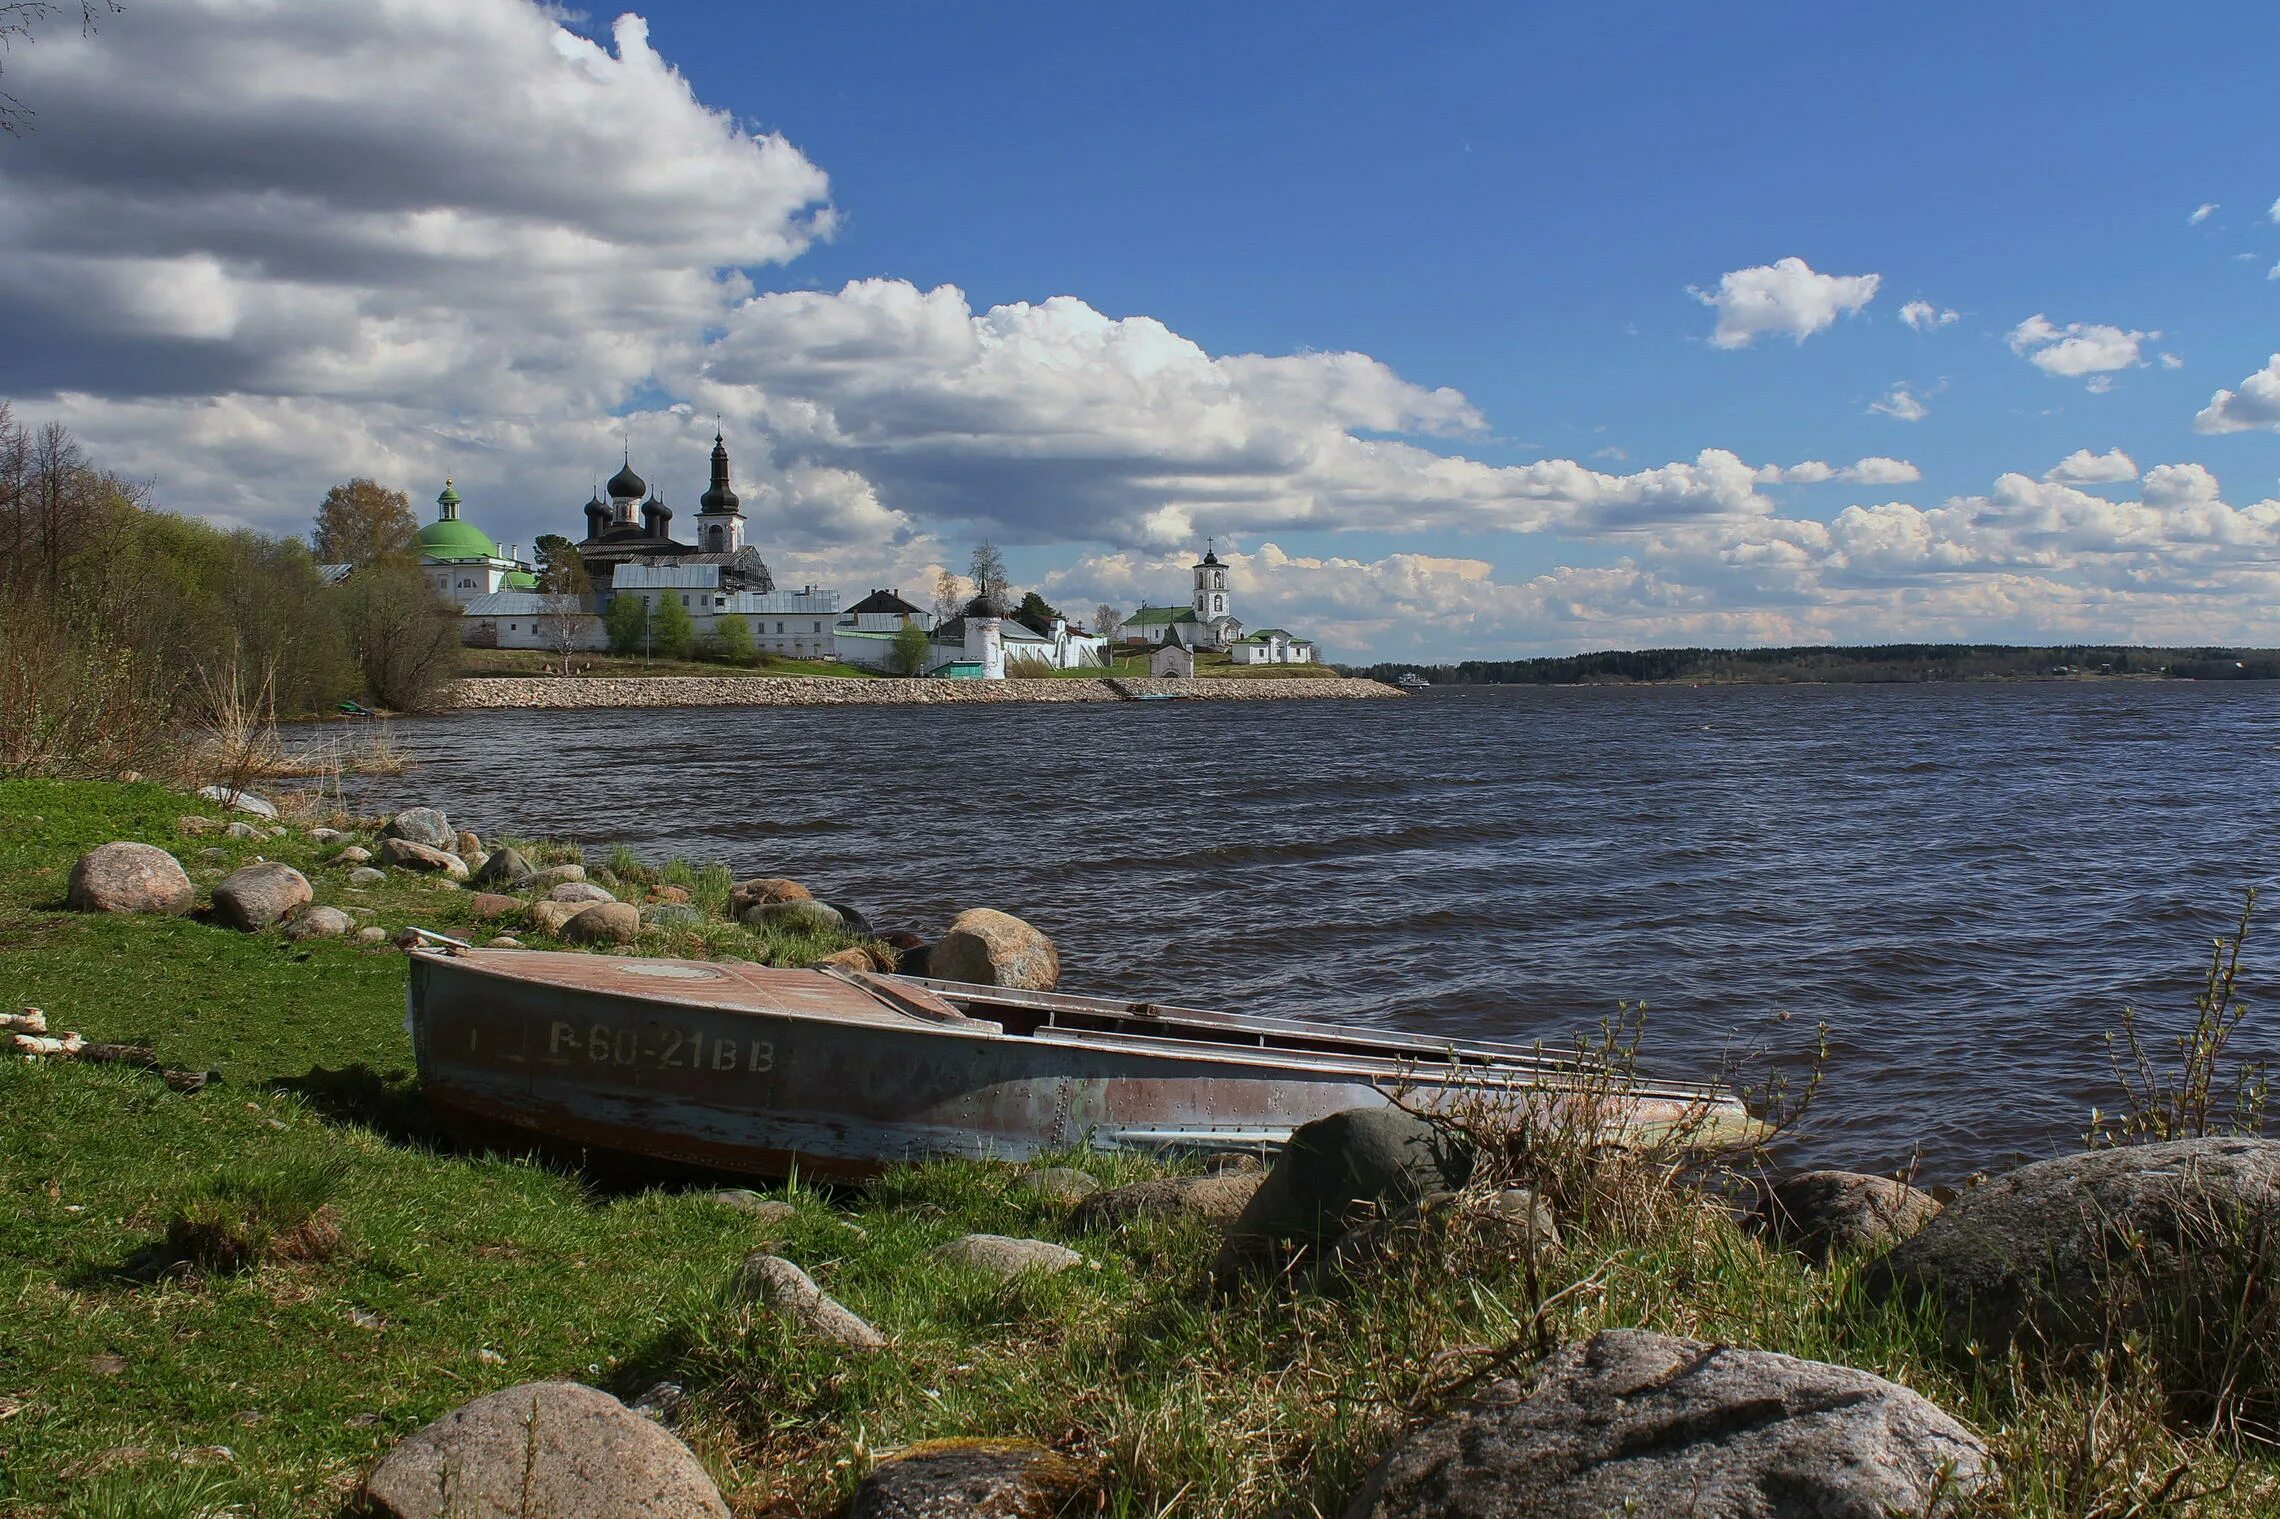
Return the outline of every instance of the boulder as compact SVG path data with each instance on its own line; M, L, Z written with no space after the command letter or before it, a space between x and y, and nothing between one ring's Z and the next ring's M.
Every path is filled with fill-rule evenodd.
M324 863L331 865L361 865L370 862L373 857L371 852L359 846L351 845L340 850Z
M682 903L664 902L641 909L641 920L645 925L663 929L693 930L702 928L706 921L703 913L694 907Z
M1243 1211L1264 1180L1263 1172L1160 1178L1107 1189L1082 1199L1071 1218L1079 1229L1091 1229L1141 1218L1193 1217L1220 1224L1232 1223Z
M613 902L618 900L612 893L597 885L581 881L562 883L551 888L547 894L547 900L566 903L596 903Z
M1306 1247L1327 1243L1367 1220L1389 1216L1433 1193L1460 1189L1470 1175L1471 1159L1449 1136L1413 1114L1390 1106L1352 1109L1314 1120L1296 1130L1238 1219L1228 1229L1215 1270L1221 1274L1289 1247Z
M1052 1201L1073 1204L1102 1190L1099 1181L1084 1171L1068 1167L1047 1167L1029 1170L1021 1178L1019 1184L1023 1190Z
M285 937L290 940L324 937L341 937L350 933L356 924L344 911L328 906L313 906L305 908L287 921L283 931Z
M217 785L201 787L195 794L199 797L218 802L229 809L267 818L277 817L277 811L273 804L251 793L234 790Z
M762 1224L772 1226L786 1224L796 1217L797 1209L792 1203L768 1198L755 1191L741 1188L728 1188L700 1194L703 1199L749 1215Z
M470 910L476 917L484 919L495 919L513 914L521 910L523 904L516 897L490 892L478 892L470 900Z
M459 857L443 849L404 839L391 837L380 841L379 859L386 866L425 873L437 874L454 881L465 880L469 874L468 866Z
M196 892L181 864L168 852L145 844L121 841L104 844L79 858L69 877L67 904L72 909L85 912L175 915L189 910Z
M454 851L464 857L477 858L483 857L485 853L479 837L471 831L460 830L456 832L453 844Z
M588 908L586 904L570 904L542 901L530 904L526 916L530 924L541 931L559 936L568 922Z
M808 899L811 894L803 885L785 878L753 878L733 885L729 900L729 912L732 917L743 919L752 908L765 903Z
M316 843L326 845L336 845L344 843L349 835L336 829L321 826L312 828L308 831L308 837Z
M523 889L535 875L533 868L525 857L517 850L504 847L488 855L481 866L472 873L472 881L478 885L503 887L509 890Z
M1402 1440L1370 1475L1346 1511L1346 1519L1438 1519L1447 1515L1527 1515L1531 1519L1603 1519L1610 1514L1685 1515L1692 1519L1865 1519L1950 1513L1988 1480L1987 1450L1972 1433L1918 1394L1862 1371L1760 1351L1716 1347L1636 1329L1614 1329L1564 1348L1545 1360L1525 1396L1516 1382L1495 1383L1474 1403Z
M1891 1178L1833 1170L1800 1172L1762 1187L1746 1226L1819 1262L1835 1256L1885 1250L1916 1233L1942 1210L1934 1196Z
M797 1328L801 1333L855 1349L873 1350L885 1346L885 1338L864 1320L824 1293L798 1265L761 1250L748 1256L739 1271L732 1290L736 1297L757 1305Z
M454 848L458 837L441 810L428 807L416 807L397 813L381 830L382 840L401 840L448 852Z
M1079 1501L1098 1484L1098 1467L1026 1441L990 1439L923 1440L881 1460L864 1479L846 1511L847 1519L1038 1519L1073 1511Z
M385 872L373 867L360 865L350 870L345 879L350 887L365 888L385 883L386 878Z
M820 902L805 898L760 903L749 909L742 920L750 926L816 934L834 934L844 931L844 923L837 913Z
M519 940L510 936L498 936L486 941L484 947L498 949L519 949L523 947Z
M1082 1255L1063 1246L1040 1240L977 1233L963 1236L938 1247L935 1253L941 1259L1008 1280L1025 1272L1056 1273L1082 1263Z
M354 936L357 942L365 944L378 944L385 943L388 937L385 930L376 926L369 926L358 929Z
M508 1388L466 1404L399 1442L363 1485L368 1509L387 1519L518 1519L538 1515L644 1516L648 1519L728 1519L729 1510L696 1456L664 1428L596 1389L573 1383L547 1381Z
M2030 1318L2055 1345L2102 1335L2109 1315L2131 1316L2141 1296L2227 1250L2225 1236L2280 1226L2280 1140L2220 1137L2094 1150L2028 1165L1964 1191L1923 1228L1874 1264L1868 1278L1872 1292L1904 1290L1934 1295L1943 1305L1958 1339L1979 1338L1999 1352Z
M844 931L862 938L872 938L875 934L875 930L869 919L852 905L836 901L825 901L824 905L840 916L844 926Z
M580 909L560 929L561 936L574 943L595 944L630 944L638 938L641 927L639 911L629 904L613 901L589 905L566 904Z
M225 837L241 841L264 841L268 836L261 828L253 824L241 821L233 821L221 830Z
M257 931L277 922L312 900L313 892L308 880L294 868L277 862L259 862L234 871L215 885L211 893L215 913L227 924L247 933Z
M648 895L652 902L672 905L687 904L692 900L690 892L685 888L670 884L658 884L649 888Z
M522 889L545 892L562 883L583 881L587 878L583 864L570 863L552 866L533 871Z
M813 962L810 968L821 969L838 969L857 972L869 973L875 970L874 962L866 950L859 948L850 948L833 952Z
M232 852L221 847L209 846L200 850L198 857L203 864L214 865L225 863L234 858Z
M1051 939L1019 918L989 909L972 909L960 914L929 952L927 974L940 979L1016 989L1050 990L1059 982L1059 960Z
M185 815L177 818L176 830L179 835L185 837L200 837L209 835L218 831L220 824L214 819L201 815Z

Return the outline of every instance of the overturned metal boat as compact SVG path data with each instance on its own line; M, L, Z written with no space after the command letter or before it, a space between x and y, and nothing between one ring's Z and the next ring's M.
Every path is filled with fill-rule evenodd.
M1705 1087L1651 1083L1593 1070L1517 1046L860 972L772 969L739 963L464 947L447 941L411 952L407 1018L424 1093L443 1120L465 1131L520 1137L555 1148L750 1175L863 1175L889 1163L944 1155L1019 1160L1056 1147L1223 1151L1275 1149L1300 1124L1336 1111L1396 1101L1425 1111L1458 1103L1577 1105L1611 1136L1679 1133L1702 1145L1746 1142L1754 1126L1738 1100Z

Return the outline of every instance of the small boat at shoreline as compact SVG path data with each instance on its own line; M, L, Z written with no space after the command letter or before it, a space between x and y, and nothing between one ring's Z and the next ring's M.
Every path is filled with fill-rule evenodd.
M1395 683L1402 690L1420 690L1429 689L1432 683L1415 671L1405 672Z
M740 1175L866 1176L891 1163L947 1156L1023 1160L1055 1147L1194 1152L1275 1150L1298 1125L1340 1110L1399 1102L1425 1112L1471 1102L1579 1106L1611 1137L1679 1133L1699 1149L1748 1143L1757 1127L1736 1098L1706 1087L1612 1076L1520 1046L853 971L774 969L740 963L467 947L446 941L411 951L407 1018L423 1092L445 1126L472 1137L517 1139L551 1149Z

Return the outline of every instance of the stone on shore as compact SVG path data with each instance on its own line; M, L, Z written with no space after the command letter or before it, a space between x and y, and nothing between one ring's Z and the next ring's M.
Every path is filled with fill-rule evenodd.
M233 821L225 826L222 831L225 837L241 841L264 841L268 836L261 828L253 824L241 821Z
M1747 1224L1754 1231L1820 1262L1835 1256L1885 1250L1918 1232L1941 1211L1941 1204L1929 1194L1892 1178L1833 1170L1817 1170L1794 1174L1762 1188Z
M1636 1329L1606 1330L1549 1356L1525 1396L1516 1382L1495 1383L1476 1402L1406 1438L1376 1467L1346 1511L1346 1519L1438 1519L1447 1515L1525 1515L1532 1519L1602 1519L1611 1514L1686 1515L1693 1519L1867 1519L1952 1512L1988 1478L1988 1452L1973 1434L1920 1395L1863 1371L1754 1350L1722 1348Z
M642 928L638 910L629 904L612 901L588 905L564 904L579 909L561 926L560 935L573 943L596 944L629 944L636 941Z
M485 852L480 839L475 833L465 830L458 830L455 835L453 846L454 852L471 859L485 857Z
M104 844L82 856L72 868L67 893L67 906L81 912L177 915L190 909L196 892L181 864L167 851L136 842L121 841Z
M824 901L823 905L829 908L841 918L845 932L867 939L875 936L876 930L866 915L852 905L836 901Z
M558 885L568 882L582 882L587 878L583 864L567 863L533 871L523 888L543 893Z
M1050 1275L1080 1264L1083 1258L1077 1252L1051 1242L975 1232L946 1243L934 1252L940 1259L1007 1280L1030 1270Z
M354 936L357 942L365 944L381 944L387 941L388 936L385 930L376 926L369 926L358 929Z
M274 818L278 815L274 805L252 793L232 790L218 785L201 787L195 794L199 797L218 802L229 809L267 818Z
M325 862L329 865L361 865L370 862L373 857L371 852L359 846L352 845L343 848Z
M929 952L927 974L940 979L1023 990L1051 990L1058 982L1060 968L1056 949L1049 937L1017 917L990 909L972 909L960 914Z
M519 949L523 947L519 940L511 936L498 936L486 941L484 947L496 949Z
M750 926L816 934L835 934L845 931L844 920L834 911L820 902L804 898L759 903L746 913L743 920Z
M503 847L487 856L481 866L473 872L472 879L475 884L487 886L502 886L509 890L520 890L531 881L535 873L528 860L516 849Z
M812 894L800 883L784 878L753 878L735 884L730 892L729 911L731 917L743 919L752 908L765 903L807 899Z
M526 916L530 924L544 932L559 936L568 922L587 909L589 904L573 904L539 901L529 905Z
M725 1188L698 1195L703 1199L749 1215L763 1225L775 1226L789 1223L798 1211L792 1203L768 1198L755 1191L741 1188Z
M850 948L833 952L813 962L811 968L820 969L836 969L855 972L870 973L876 968L868 952L860 948Z
M872 1350L884 1347L886 1339L864 1320L829 1296L795 1263L758 1250L747 1257L739 1271L733 1289L737 1297L756 1304L796 1327L803 1334L855 1349Z
M360 865L350 870L345 878L350 887L363 888L379 885L386 881L386 872L373 867Z
M346 936L355 928L355 923L345 912L330 906L313 906L305 908L287 921L283 930L284 937L296 941L309 938Z
M454 881L465 880L469 874L468 866L457 856L443 849L400 838L388 838L380 841L379 858L385 866L425 873L438 874Z
M1046 1519L1070 1511L1098 1482L1096 1466L1026 1441L995 1439L922 1440L881 1460L864 1479L847 1509L847 1519Z
M1255 1171L1152 1179L1096 1192L1082 1199L1071 1218L1078 1229L1091 1229L1143 1218L1191 1217L1225 1225L1236 1220L1264 1181L1264 1172Z
M1460 1189L1469 1177L1472 1161L1447 1134L1413 1114L1388 1106L1352 1109L1314 1120L1296 1130L1239 1218L1229 1227L1215 1269L1220 1275L1288 1248L1321 1245L1372 1219L1388 1217L1434 1193Z
M406 841L449 852L457 843L457 836L442 810L428 807L414 807L398 813L380 830L383 840L392 839Z
M523 905L520 900L514 897L494 892L480 892L473 895L469 904L471 912L478 918L494 919L510 915L520 911Z
M336 829L321 826L309 829L308 836L314 842L324 845L335 845L343 843L349 836L345 833Z
M600 886L580 881L562 883L551 888L547 894L547 899L554 902L573 903L600 903L617 901L615 895Z
M240 868L216 884L211 892L215 914L231 926L246 932L260 931L313 900L312 886L300 872L279 862L261 862Z
M2218 1137L2095 1150L2031 1164L1969 1188L1920 1230L1870 1267L1870 1290L1931 1293L1943 1304L1956 1339L1978 1338L2000 1352L2029 1320L2055 1346L2102 1337L2112 1320L2141 1321L2146 1299L2239 1249L2247 1236L2280 1228L2280 1140Z
M547 1382L516 1386L476 1399L405 1438L383 1459L364 1484L365 1503L385 1519L520 1519L540 1515L642 1516L646 1519L729 1519L729 1510L698 1459L667 1430L598 1390L575 1383Z

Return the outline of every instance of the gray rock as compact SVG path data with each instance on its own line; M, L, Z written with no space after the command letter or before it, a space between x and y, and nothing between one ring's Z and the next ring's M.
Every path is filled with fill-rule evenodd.
M223 835L231 839L242 841L264 841L268 836L264 830L250 823L235 821L227 825L223 830Z
M757 904L745 914L744 921L751 926L824 934L844 932L845 924L839 914L819 901L802 898Z
M1941 1211L1940 1203L1929 1194L1891 1178L1833 1170L1818 1170L1796 1173L1761 1189L1755 1208L1745 1222L1752 1230L1815 1259L1887 1249L1919 1231Z
M641 918L644 924L652 927L676 929L700 929L706 921L703 913L691 905L675 903L663 903L641 908Z
M363 888L382 884L386 879L385 871L368 866L359 866L349 871L346 880L350 886Z
M928 952L928 975L940 979L1016 989L1050 990L1057 984L1060 970L1057 951L1050 938L1021 919L990 909L974 909L961 913Z
M445 851L451 851L456 843L456 834L442 810L428 807L415 807L396 814L381 830L382 840L401 840Z
M797 1210L793 1203L767 1198L755 1191L739 1188L728 1188L700 1194L703 1199L750 1215L759 1222L771 1226L787 1223L796 1216Z
M689 1397L682 1384L671 1381L659 1381L642 1392L629 1406L633 1412L660 1423L670 1425L689 1405Z
M1928 1292L1944 1305L1957 1338L1978 1337L2000 1351L2030 1317L2055 1344L2100 1336L2109 1316L2135 1317L2135 1305L2208 1255L2223 1251L2222 1235L2280 1227L2280 1141L2227 1136L2090 1151L2039 1162L1991 1179L1962 1193L1925 1227L1874 1264L1867 1279L1872 1292Z
M843 931L861 938L875 937L875 929L866 915L851 905L842 902L827 900L822 903L842 919Z
M371 852L359 846L351 845L340 850L324 863L331 865L361 865L370 862L373 857Z
M520 890L532 881L536 873L528 860L514 848L501 848L488 855L479 869L474 871L472 879L478 885L503 887L508 890Z
M370 944L385 943L388 937L384 929L373 926L358 929L354 937L359 943Z
M406 1438L390 1452L365 1482L364 1500L384 1519L519 1519L539 1515L640 1515L647 1519L728 1519L729 1510L697 1458L666 1430L600 1391L574 1383L546 1382L513 1387L476 1399Z
M561 936L571 942L593 944L626 944L634 942L639 936L641 925L639 911L629 904L612 901L581 907L560 929ZM578 904L561 904L574 907Z
M349 836L345 832L328 827L316 827L309 830L308 836L316 843L328 845L342 844Z
M613 902L618 899L610 892L599 886L582 881L561 883L551 888L547 894L547 900L563 903L596 903Z
M351 932L355 926L354 921L344 912L329 906L314 906L303 909L286 923L283 933L288 940L298 940L321 937L341 937Z
M234 857L231 851L217 846L209 846L199 850L199 859L203 864L216 865L228 862Z
M1191 1217L1225 1225L1237 1219L1264 1181L1264 1172L1255 1172L1160 1178L1104 1190L1084 1198L1071 1217L1079 1229L1090 1229L1140 1218Z
M456 882L465 879L469 874L466 863L457 856L442 849L399 838L389 838L381 840L378 859L386 866L418 872L436 874Z
M1416 1116L1389 1106L1348 1110L1306 1123L1294 1132L1270 1172L1227 1233L1215 1269L1221 1275L1289 1248L1325 1244L1372 1218L1388 1217L1432 1193L1460 1189L1470 1174L1470 1157L1456 1148L1450 1137Z
M882 1349L887 1341L865 1321L826 1294L795 1263L758 1250L746 1258L733 1286L735 1295L796 1326L804 1334L856 1349Z
M82 912L176 915L189 910L196 892L181 864L168 852L146 844L122 841L104 844L82 856L72 868L67 891L67 906Z
M1525 1397L1514 1382L1496 1383L1474 1404L1404 1439L1374 1470L1346 1511L1346 1519L1441 1519L1445 1516L1527 1515L1529 1519L1606 1519L1610 1515L1684 1515L1691 1519L1871 1519L1950 1512L1987 1481L1988 1454L1976 1436L1919 1395L1866 1372L1759 1351L1721 1348L1632 1328L1603 1331L1548 1358Z
M1083 1256L1063 1246L1040 1240L977 1233L963 1236L937 1248L936 1255L945 1260L1004 1279L1030 1271L1052 1274L1080 1264Z
M229 809L267 818L274 818L277 814L274 805L251 793L231 790L216 784L200 788L195 794L200 797L218 802Z
M213 908L221 920L242 931L254 932L273 924L312 900L313 894L309 881L292 867L276 862L262 862L239 868L216 884L212 890Z
M572 863L553 866L533 871L524 889L543 893L562 883L583 881L587 878L583 864Z
M1027 1171L1018 1184L1025 1190L1055 1201L1074 1203L1100 1191L1102 1186L1097 1179L1082 1170L1066 1167L1048 1167Z
M1025 1441L968 1439L921 1441L884 1459L864 1478L847 1510L847 1519L1043 1519L1073 1511L1078 1501L1098 1484L1097 1467Z

